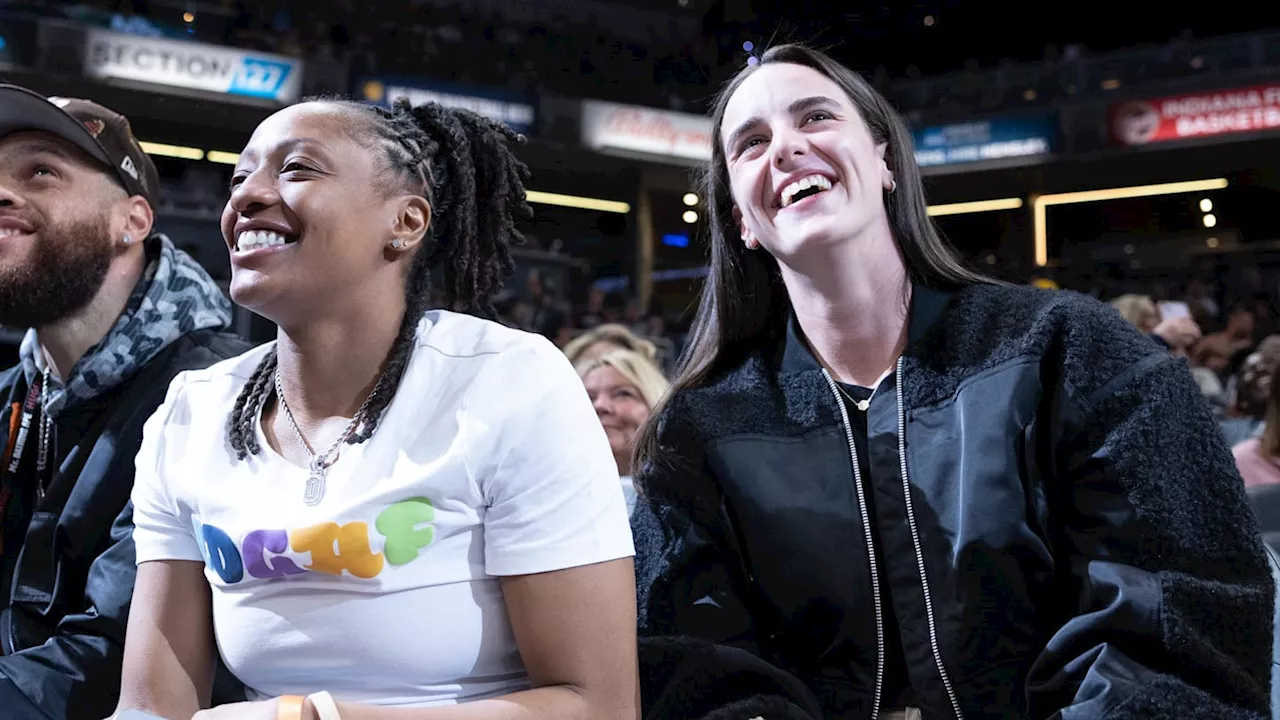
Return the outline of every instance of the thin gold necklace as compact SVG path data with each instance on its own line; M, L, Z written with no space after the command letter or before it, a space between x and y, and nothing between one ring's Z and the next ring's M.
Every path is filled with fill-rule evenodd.
M844 397L848 398L849 401L853 403L857 410L864 412L869 408L870 401L878 391L879 387L873 389L871 394L866 400L859 400L855 398L843 388L843 384L837 382L836 387Z

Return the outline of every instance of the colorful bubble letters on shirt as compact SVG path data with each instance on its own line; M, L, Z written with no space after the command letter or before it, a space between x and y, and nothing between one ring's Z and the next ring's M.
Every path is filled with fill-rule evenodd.
M239 544L224 530L212 524L198 525L197 533L207 564L225 584L236 584L248 577L265 580L313 572L369 579L377 576L388 566L402 566L412 561L435 540L433 505L426 498L412 498L385 508L374 521L372 529L383 538L382 552L374 552L369 523L357 520L343 524L326 522L295 530L273 529L255 530L246 534ZM285 556L290 551L296 555L307 554L311 560L308 564L298 565L299 558Z

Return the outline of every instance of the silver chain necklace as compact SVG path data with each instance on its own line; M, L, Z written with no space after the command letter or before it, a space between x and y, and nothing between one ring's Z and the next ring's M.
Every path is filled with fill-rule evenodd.
M52 420L47 410L50 379L50 370L47 364L42 373L40 394L41 418L38 441L38 453L36 461L36 491L37 505L42 505L45 497L45 473L48 463L48 449L52 426Z
M319 503L324 496L327 470L337 461L341 446L350 436L359 424L382 381L380 376L370 393L347 426L325 453L318 455L303 434L292 413L285 398L280 373L277 368L274 379L276 395L288 421L297 438L309 455L310 475L305 486L303 501L311 507Z

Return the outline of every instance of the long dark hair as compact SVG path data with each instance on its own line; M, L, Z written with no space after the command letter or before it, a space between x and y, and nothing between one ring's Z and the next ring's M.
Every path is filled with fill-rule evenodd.
M795 43L772 47L759 58L759 62L740 71L719 94L713 115L712 158L702 177L704 196L708 198L710 265L686 348L666 398L706 381L709 376L739 363L753 350L779 339L790 303L775 260L768 252L747 250L740 240L734 216L726 158L720 137L726 105L743 81L763 66L782 63L805 66L815 70L841 87L859 112L876 144L887 143L885 160L896 182L895 191L884 195L889 224L911 282L944 289L992 281L960 264L930 219L910 131L898 112L857 73L845 67L824 53ZM640 430L635 467L644 469L657 452L656 427L665 400Z
M427 235L412 259L406 282L406 311L370 400L347 443L357 444L371 437L395 392L412 353L418 321L429 308L432 270L443 269L445 308L492 319L497 315L490 300L514 269L511 246L523 240L516 221L532 216L523 185L529 169L512 154L508 143L525 140L505 126L468 111L452 109L434 103L413 107L402 99L389 110L342 99L320 98L303 101L334 104L348 113L351 133L369 148L381 151L390 190L420 193L431 205L433 213ZM238 396L228 422L230 445L238 460L261 451L254 428L259 408L273 391L277 356L273 349L261 362Z

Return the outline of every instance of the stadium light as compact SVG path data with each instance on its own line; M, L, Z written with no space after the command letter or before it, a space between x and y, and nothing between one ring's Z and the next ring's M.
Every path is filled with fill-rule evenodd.
M141 149L146 153L150 155L171 157L189 160L200 160L204 158L204 152L197 148L172 145L161 143L143 142L139 142Z
M1072 204L1206 191L1226 188L1229 184L1226 178L1210 179L1116 188L1043 195L1032 198L1035 252L1036 265L1042 267L1048 265L1046 207L1053 205Z
M630 204L625 202L529 190L525 193L527 201L532 203L545 204L581 209L622 214L628 214L631 210Z
M927 207L927 213L930 217L1016 209L1021 208L1024 204L1022 198L1004 198L1000 199L933 205Z
M239 158L239 154L235 153L213 150L207 151L205 159L211 162L222 164L237 165Z

